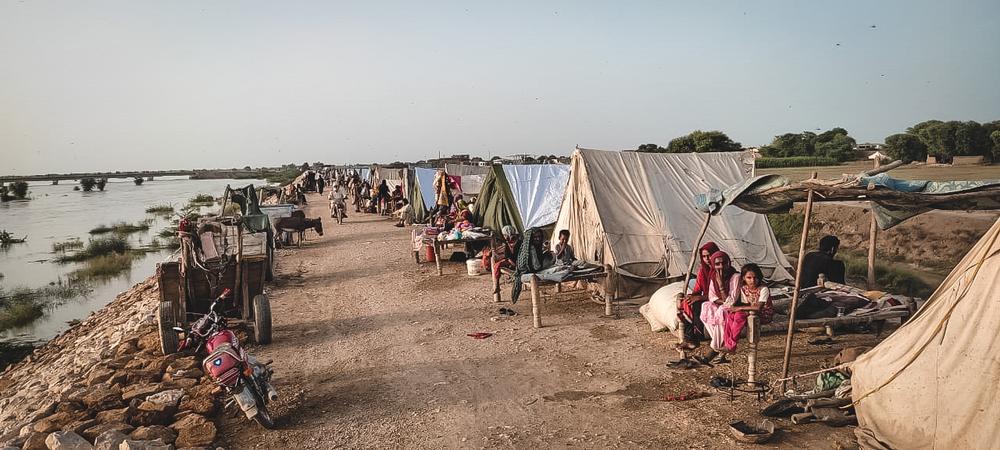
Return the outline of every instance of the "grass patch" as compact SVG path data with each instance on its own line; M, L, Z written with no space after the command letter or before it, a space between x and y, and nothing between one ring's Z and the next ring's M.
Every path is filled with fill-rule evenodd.
M112 254L123 254L131 251L131 246L127 240L121 236L109 236L90 240L87 244L85 248L74 253L63 255L57 258L56 261L61 263L85 261L89 259Z
M145 212L150 214L169 215L173 213L175 209L172 205L164 204L162 205L156 205L146 208Z
M298 168L283 168L280 170L271 172L266 175L265 178L267 182L280 185L287 185L296 179L302 172L302 170Z
M928 298L935 288L910 271L894 266L875 262L875 268L876 285L881 289L891 293L924 298ZM845 263L848 279L867 280L867 259L846 255L840 255Z
M828 166L835 166L840 165L840 161L834 158L827 157L805 156L799 156L795 157L761 157L756 160L756 167L760 169L767 168L807 167Z
M801 235L804 222L804 215L799 213L790 213L779 214L767 214L767 218L771 226L776 238L781 246L785 246L797 244L801 238Z
M106 234L112 232L121 235L147 231L150 227L149 221L143 221L133 224L124 222L120 222L110 225L101 225L90 230L89 234L95 235L102 234Z
M84 244L80 239L74 238L69 240L60 242L53 243L52 246L53 252L65 252L69 250L74 250L82 248Z
M212 195L208 194L199 194L189 200L189 205L210 205L214 203L216 199Z
M72 284L55 283L38 289L18 288L11 291L0 290L0 331L26 325L44 315L45 308L67 299L82 295L90 291L88 285L76 283Z
M106 279L111 278L131 269L135 256L133 253L114 253L108 255L98 256L87 260L81 268L77 269L70 273L71 279L78 280Z

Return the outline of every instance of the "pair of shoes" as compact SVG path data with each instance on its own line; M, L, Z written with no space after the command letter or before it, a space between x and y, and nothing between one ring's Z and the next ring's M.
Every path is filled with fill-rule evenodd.
M393 226L397 227L403 227L403 224L398 223Z
M690 342L684 341L686 342L682 342L675 345L675 349L679 351L687 351L694 350L698 348L698 345L695 344Z
M680 370L686 370L696 368L700 366L699 362L689 359L679 359L681 360L668 362L666 365L668 368Z
M499 313L500 315L511 316L517 315L516 311L505 307L499 309Z

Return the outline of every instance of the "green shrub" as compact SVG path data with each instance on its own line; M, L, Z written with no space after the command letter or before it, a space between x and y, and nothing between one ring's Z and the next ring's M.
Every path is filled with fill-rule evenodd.
M891 293L926 298L933 292L934 288L913 273L901 268L876 262L875 267L875 281L879 288ZM848 256L844 257L837 255L844 260L848 279L867 279L867 259Z
M123 272L131 269L134 258L132 254L128 253L113 253L107 255L99 256L89 259L85 262L84 266L73 271L69 276L75 280L104 279L113 277Z
M24 181L19 181L11 183L9 191L18 199L26 199L28 192L28 183Z
M148 213L153 214L168 215L174 213L175 209L172 205L165 204L161 205L156 205L146 208L145 212Z
M780 245L786 246L798 243L801 238L801 234L804 221L804 215L799 213L793 213L774 214L767 214L767 218Z
M148 220L134 224L130 224L125 222L120 222L110 225L112 226L101 225L89 231L90 234L105 234L111 232L122 235L134 233L148 230L150 227Z
M90 192L97 183L95 179L91 177L80 178L80 186L84 192Z
M80 240L75 238L66 241L53 243L52 248L54 252L64 252L68 250L78 249L82 248L85 244Z
M279 170L270 172L266 174L265 179L270 183L281 185L287 185L296 179L302 172L301 168L293 167L285 167Z
M839 165L840 163L837 159L829 157L801 156L795 157L761 157L756 160L756 165L757 169L768 168L811 167L816 166L830 166Z
M132 247L124 237L117 235L89 240L85 248L75 253L63 255L57 258L56 261L61 263L85 261L90 259L115 253L122 254L129 252Z
M208 194L199 194L189 200L189 204L209 204L214 203L215 199L212 195Z

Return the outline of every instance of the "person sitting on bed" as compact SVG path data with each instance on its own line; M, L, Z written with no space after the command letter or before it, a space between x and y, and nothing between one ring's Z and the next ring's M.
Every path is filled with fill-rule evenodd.
M801 288L816 286L819 275L824 274L825 280L843 284L845 281L845 264L841 261L834 258L838 250L840 242L836 236L828 235L819 240L819 251L814 251L805 255L803 259L803 265L800 284Z
M675 347L679 350L692 350L697 348L703 339L708 337L701 319L701 313L702 303L706 300L708 293L708 286L715 272L710 260L711 255L720 250L714 242L708 242L699 249L700 263L696 278L694 287L687 296L683 298L678 306L678 317L684 324L684 332L683 341Z
M757 314L762 325L770 323L773 317L773 306L770 296L769 288L764 284L763 273L757 264L749 263L742 267L740 275L741 282L738 295L734 304L724 311L724 324L723 347L725 351L732 352L736 349L739 337L747 324L748 313L753 312Z
M565 264L571 264L576 258L572 247L568 242L570 235L570 231L565 229L559 231L559 240L554 250L554 256L556 261Z

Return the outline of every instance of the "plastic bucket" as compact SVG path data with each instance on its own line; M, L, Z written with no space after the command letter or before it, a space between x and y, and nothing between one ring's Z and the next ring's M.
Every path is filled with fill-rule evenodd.
M477 276L483 274L481 261L477 258L471 258L466 261L467 271L469 276Z
M435 262L436 260L433 245L426 245L424 246L425 250L425 255L428 262Z

